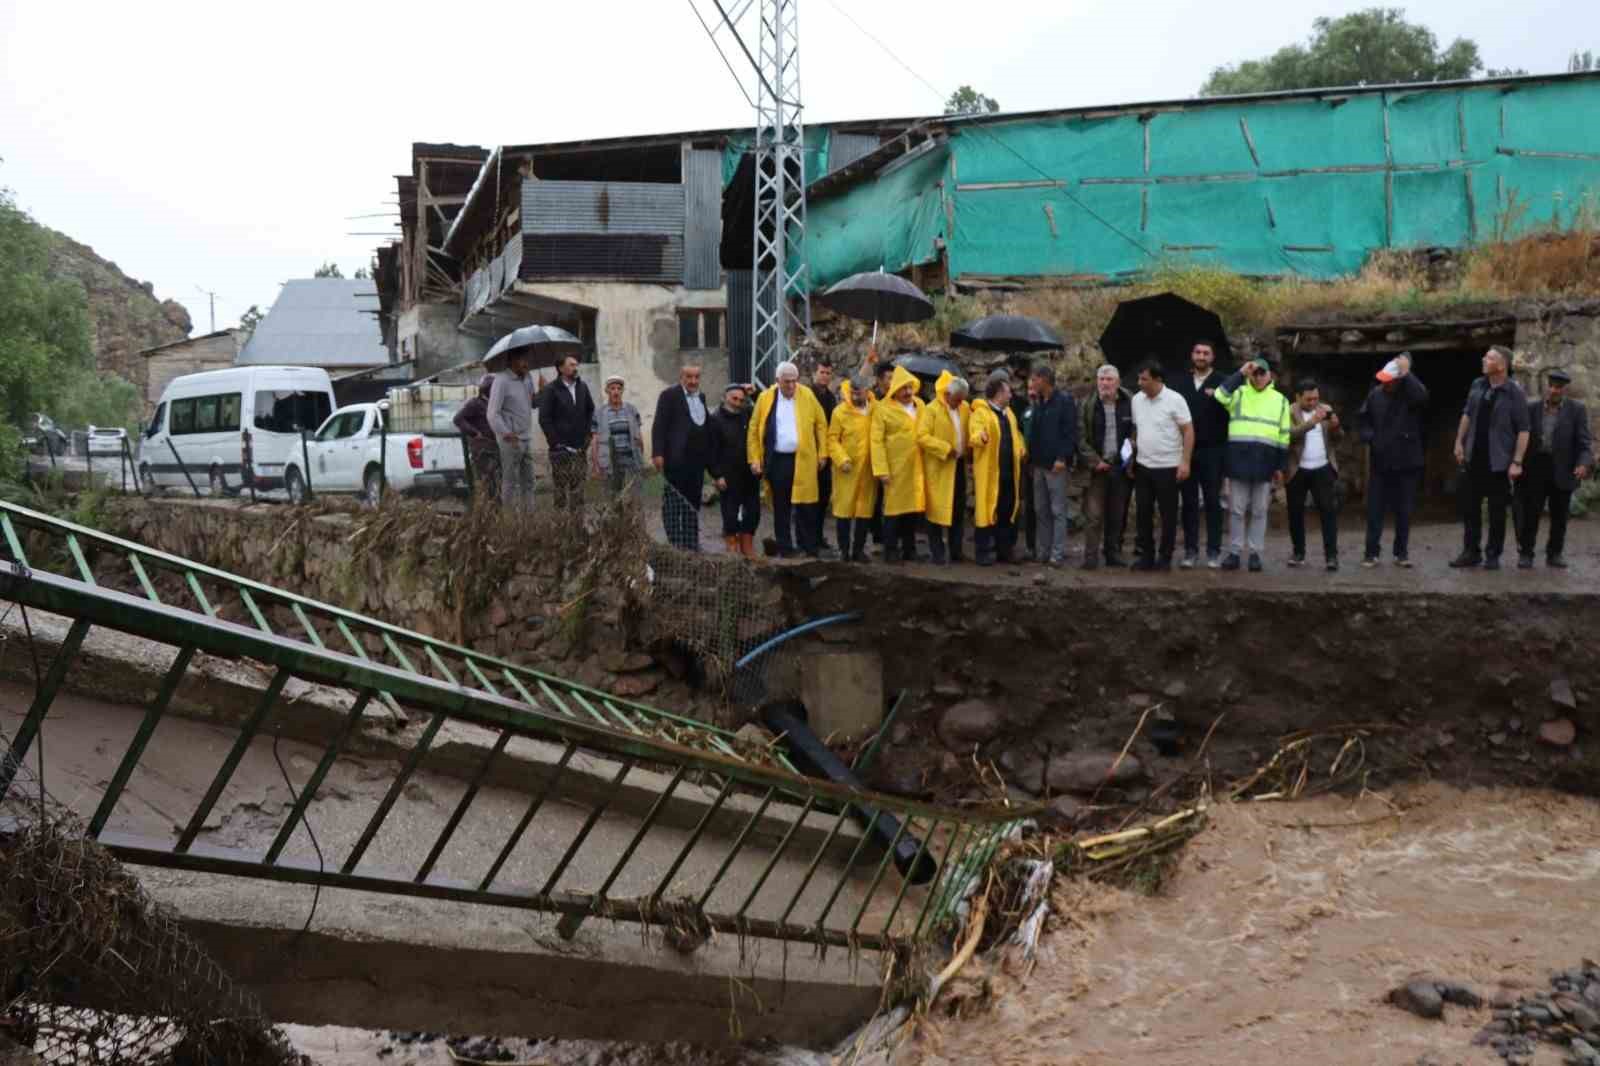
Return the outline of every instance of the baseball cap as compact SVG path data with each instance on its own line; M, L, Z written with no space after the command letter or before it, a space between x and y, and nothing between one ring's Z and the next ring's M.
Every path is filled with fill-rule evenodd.
M1560 369L1553 369L1547 374L1547 379L1550 383L1559 384L1569 384L1573 378L1564 370Z
M1379 382L1386 383L1396 380L1401 374L1401 370L1398 357L1391 360L1381 369L1377 372L1376 377Z
M1247 367L1251 367L1265 371L1271 371L1271 367L1268 361L1265 357L1258 356L1250 360L1246 364Z

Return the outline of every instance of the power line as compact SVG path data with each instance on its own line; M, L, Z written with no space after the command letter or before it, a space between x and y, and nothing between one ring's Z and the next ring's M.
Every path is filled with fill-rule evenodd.
M971 128L984 135L1043 178L1051 182L1050 186L1096 221L1151 259L1158 258L1144 244L1101 215L1071 192L1063 179L1049 173L1026 157L1015 148L979 124L973 124ZM870 32L835 0L827 0L834 9L894 61L935 94L942 104L950 97L913 68L878 37Z
M696 16L706 34L713 44L724 64L740 89L750 107L755 110L756 104L750 96L738 74L734 69L716 38L716 34L707 23L701 13L695 0L686 0Z

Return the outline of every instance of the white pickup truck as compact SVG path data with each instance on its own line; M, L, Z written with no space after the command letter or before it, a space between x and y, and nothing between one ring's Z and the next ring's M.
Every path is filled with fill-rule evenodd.
M303 502L310 493L356 493L375 504L385 490L414 495L441 495L466 492L467 485L463 445L459 436L383 431L384 404L364 403L337 408L305 443L302 455L291 455L285 467L285 487L293 503Z

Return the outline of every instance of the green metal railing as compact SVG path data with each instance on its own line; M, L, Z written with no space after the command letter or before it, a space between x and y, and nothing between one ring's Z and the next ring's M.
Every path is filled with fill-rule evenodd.
M12 505L0 503L0 597L73 619L66 638L5 750L0 738L0 803L4 800L92 626L102 626L173 647L174 658L88 820L88 831L126 862L559 913L561 934L571 938L592 915L647 924L665 922L738 935L883 949L921 937L936 927L1017 821L1013 811L960 811L851 789L799 775L782 757L769 764L742 759L732 733ZM197 653L251 659L273 670L270 681L234 728L233 741L194 809L170 839L131 836L110 829L130 782ZM349 693L348 709L263 852L218 846L205 838L205 827L252 745L264 743L290 677L336 687ZM406 724L385 737L401 750L397 769L360 834L340 852L315 863L285 854L332 770L377 712ZM381 834L443 728L455 722L490 730L494 738L465 774L465 788L418 868L398 868ZM499 846L455 861L453 877L439 872L442 860L495 766L517 739L556 745L517 791L527 805ZM917 865L932 857L938 874L924 886L888 872L902 836L917 842ZM579 824L560 853L534 845L529 829L557 824L555 809ZM598 856L583 850L601 824L632 829L625 847ZM880 816L893 816L901 827L887 849L868 831ZM509 884L504 871L514 856L540 873L528 884ZM618 882L640 885L642 876L654 887L623 896ZM175 591L181 602L163 601L157 584ZM462 877L463 862L481 871ZM278 632L270 619L291 620Z

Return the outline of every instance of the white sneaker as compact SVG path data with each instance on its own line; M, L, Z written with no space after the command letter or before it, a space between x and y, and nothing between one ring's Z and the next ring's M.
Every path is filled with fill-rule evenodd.
M1214 554L1208 555L1207 565L1209 569L1218 570L1221 566L1221 554Z

